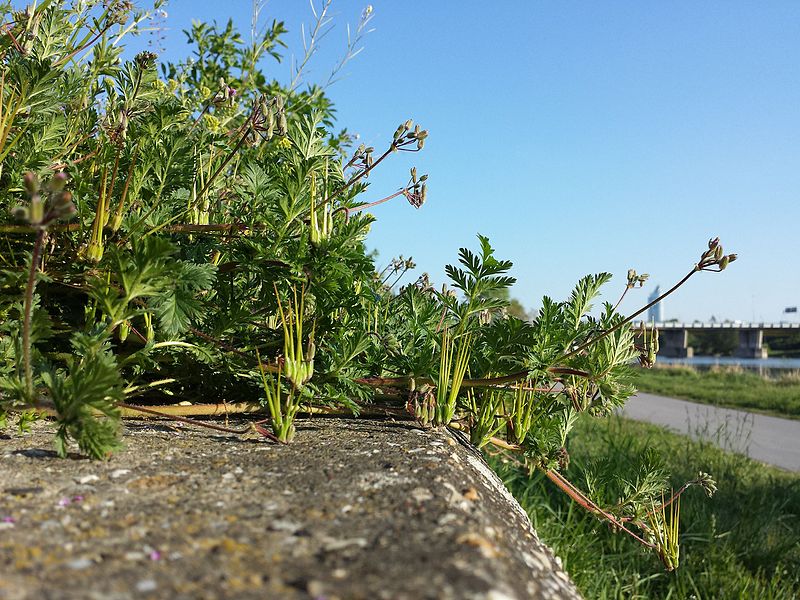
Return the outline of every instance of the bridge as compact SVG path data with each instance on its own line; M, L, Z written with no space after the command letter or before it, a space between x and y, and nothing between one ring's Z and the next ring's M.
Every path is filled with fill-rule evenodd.
M736 330L739 334L739 345L736 351L736 356L742 358L767 358L768 351L763 345L764 335L776 335L787 334L800 331L800 323L777 322L694 322L690 323L672 322L656 322L655 326L659 331L659 355L672 358L687 358L693 356L693 348L688 345L688 332L700 332L724 330ZM654 324L645 321L645 326L649 328ZM634 322L634 328L640 327L640 322Z

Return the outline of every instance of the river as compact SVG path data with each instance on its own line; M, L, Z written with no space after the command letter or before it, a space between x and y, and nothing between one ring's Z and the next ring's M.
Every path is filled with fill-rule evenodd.
M757 371L763 374L773 371L796 370L800 370L800 358L779 358L751 359L731 357L697 356L690 358L668 358L659 356L657 362L661 364L674 365L683 365L693 367L700 369L705 369L715 366L739 366L745 369Z

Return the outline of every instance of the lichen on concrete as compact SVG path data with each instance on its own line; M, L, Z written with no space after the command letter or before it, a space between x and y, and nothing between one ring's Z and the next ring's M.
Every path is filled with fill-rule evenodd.
M261 439L244 439L153 422L126 422L126 449L103 463L78 458L58 459L52 450L52 424L38 422L31 433L0 433L0 599L147 598L491 599L574 598L580 597L551 552L538 540L526 515L475 450L447 431L418 429L409 423L343 419L313 419L299 422L295 442L280 446Z

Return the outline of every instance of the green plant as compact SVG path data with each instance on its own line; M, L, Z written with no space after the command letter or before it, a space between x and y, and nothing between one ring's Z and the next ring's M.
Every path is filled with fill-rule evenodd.
M800 521L796 517L800 499L800 476L719 448L721 439L699 440L672 433L661 427L614 417L600 420L583 417L578 421L567 443L571 460L564 474L579 487L586 490L594 502L610 511L631 493L623 482L643 481L642 456L648 456L646 467L659 471L662 482L669 472L666 488L681 486L681 481L698 479L698 467L714 473L719 488L711 500L698 490L680 495L680 568L673 571L658 570L658 554L646 552L619 536L615 528L596 518L554 487L544 473L538 472L531 477L503 455L489 460L529 515L540 538L558 554L570 576L585 598L633 599L670 598L719 598L727 600L754 598L794 599L800 590ZM662 483L654 482L650 498L657 507L664 502L661 496ZM716 432L717 436L737 436L738 431ZM652 509L648 499L644 504L643 516Z
M427 177L414 170L398 192L363 203L369 174L396 153L423 151L429 132L410 120L399 125L382 151L362 145L352 151L347 132L332 133L333 109L322 88L300 85L303 60L289 86L267 77L262 59L278 58L285 27L276 21L246 45L232 26L195 24L187 36L196 49L193 61L163 64L160 78L150 51L123 61L122 41L145 18L126 1L104 3L46 1L17 12L4 3L0 128L0 200L2 256L0 414L40 412L52 415L58 423L57 448L64 455L70 439L92 457L106 457L118 444L120 409L159 415L158 405L201 396L210 403L263 396L275 438L291 440L299 408L361 411L380 402L385 410L431 425L466 428L477 445L499 447L514 454L529 469L539 469L575 498L581 497L557 472L567 463L566 440L579 414L608 415L634 392L630 361L653 362L658 334L644 330L640 344L630 322L607 303L596 317L590 307L611 275L604 273L583 278L565 303L546 298L532 323L508 315L511 262L497 259L487 237L478 236L479 250L460 249L457 264L445 267L453 287L435 291L426 277L395 290L412 261L399 259L380 275L363 242L374 217L365 211L401 196L417 209L427 200ZM724 255L718 240L712 240L693 269L667 296L699 271L724 269L736 255ZM22 223L11 216L25 185L31 202ZM668 538L646 544L666 556L674 556ZM329 1L319 13L308 53L325 22ZM33 188L37 177L47 182L45 202ZM653 531L656 525L639 518L633 525ZM603 519L614 515L583 503ZM371 15L363 14L357 41ZM345 58L358 54L351 40ZM663 511L650 511L661 527ZM74 213L73 222L55 222Z

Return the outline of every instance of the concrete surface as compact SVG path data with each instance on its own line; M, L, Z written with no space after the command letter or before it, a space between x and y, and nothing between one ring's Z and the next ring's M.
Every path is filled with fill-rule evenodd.
M483 599L490 600L580 598L550 550L539 541L526 515L475 451L449 432L419 429L407 423L342 419L314 419L300 422L294 443L280 446L262 439L243 439L197 429L127 421L124 450L106 462L57 458L52 450L52 423L39 422L31 433L0 432L0 600L175 598L344 599Z

